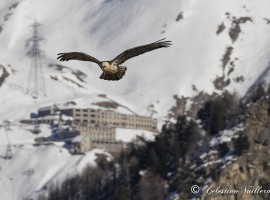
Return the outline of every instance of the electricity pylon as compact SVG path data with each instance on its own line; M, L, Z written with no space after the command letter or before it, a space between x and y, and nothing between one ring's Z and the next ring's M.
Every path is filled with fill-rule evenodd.
M39 95L42 94L46 97L46 89L45 85L44 76L41 63L41 52L39 48L39 42L45 39L39 36L39 31L42 25L43 24L38 23L35 21L31 26L33 33L33 37L26 41L26 44L31 43L31 50L26 54L30 57L31 61L30 71L28 76L27 89L27 93L32 95L34 99L35 98L38 98Z

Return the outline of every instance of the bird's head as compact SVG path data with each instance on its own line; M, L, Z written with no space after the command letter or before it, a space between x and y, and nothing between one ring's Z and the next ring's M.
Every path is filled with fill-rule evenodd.
M103 69L109 68L110 65L109 62L105 61L100 63L102 64L101 65Z

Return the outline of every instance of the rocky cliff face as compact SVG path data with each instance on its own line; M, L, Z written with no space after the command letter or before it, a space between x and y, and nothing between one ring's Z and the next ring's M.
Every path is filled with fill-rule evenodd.
M208 200L254 200L270 199L270 124L270 98L264 98L250 105L246 109L246 119L244 123L244 128L243 134L247 136L247 141L249 144L249 148L243 151L239 157L230 165L221 172L218 180L206 188L222 190L224 193L226 189L239 191L237 193L223 194L207 194L206 190L204 191L201 199Z

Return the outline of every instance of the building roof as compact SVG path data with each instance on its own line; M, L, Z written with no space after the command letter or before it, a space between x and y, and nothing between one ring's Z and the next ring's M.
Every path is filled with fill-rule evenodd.
M137 136L139 137L143 137L147 140L153 141L158 133L150 131L141 129L132 129L120 128L116 128L116 140L126 142L133 142L131 141L136 140Z
M71 142L74 143L78 143L85 139L87 136L78 135L72 139Z

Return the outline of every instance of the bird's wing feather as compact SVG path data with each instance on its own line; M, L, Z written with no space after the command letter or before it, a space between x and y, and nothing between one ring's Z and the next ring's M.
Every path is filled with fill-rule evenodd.
M59 59L61 61L77 60L84 61L88 61L97 63L99 66L100 62L100 61L94 57L91 56L87 54L80 52L69 52L65 53L60 53L56 55L60 55L56 58Z
M152 43L136 47L126 50L120 54L112 60L111 61L118 65L121 64L127 60L131 58L147 52L150 51L154 50L159 48L168 47L171 45L171 41L165 41L164 42L165 38L162 39Z

